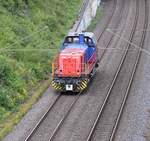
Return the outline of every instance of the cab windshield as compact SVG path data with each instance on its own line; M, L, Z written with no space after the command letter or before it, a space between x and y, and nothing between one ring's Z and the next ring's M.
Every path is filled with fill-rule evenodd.
M79 45L80 41L79 36L69 36L67 37L66 38L64 44L66 43L69 44L78 43ZM93 46L94 44L91 38L85 36L84 39L84 43L88 45L89 46Z

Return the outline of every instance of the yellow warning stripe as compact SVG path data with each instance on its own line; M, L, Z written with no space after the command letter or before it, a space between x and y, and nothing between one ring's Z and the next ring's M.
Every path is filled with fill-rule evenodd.
M87 85L87 84L83 82L82 81L82 84L86 89Z

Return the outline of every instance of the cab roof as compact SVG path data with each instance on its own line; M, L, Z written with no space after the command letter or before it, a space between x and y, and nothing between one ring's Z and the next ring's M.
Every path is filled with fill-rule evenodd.
M84 34L82 35L86 36L90 38L94 38L94 36L95 38L94 33L90 32L81 32L79 33L75 32L71 32L67 35L70 36L79 36L80 34Z

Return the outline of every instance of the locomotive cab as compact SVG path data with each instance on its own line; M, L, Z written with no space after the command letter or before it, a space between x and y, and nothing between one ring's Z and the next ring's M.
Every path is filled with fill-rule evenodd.
M97 43L93 33L88 34L90 35L86 34L74 34L74 36L70 35L68 35L65 39L63 43L62 48L63 49L70 44L85 44L89 47L93 47L96 48L96 45Z
M56 90L61 91L69 91L78 92L82 91L87 88L88 83L93 74L94 70L98 66L96 41L93 33L87 32L83 33L72 33L68 35L65 39L63 43L59 54L57 58L53 63L52 72L53 79L52 80L52 85Z

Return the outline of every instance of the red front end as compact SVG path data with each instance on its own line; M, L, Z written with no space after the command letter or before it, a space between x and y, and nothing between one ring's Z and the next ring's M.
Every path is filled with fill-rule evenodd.
M84 70L85 63L84 62L84 57L85 51L84 49L80 49L74 48L76 49L64 49L59 55L58 68L57 72L59 77L79 77L83 74Z

